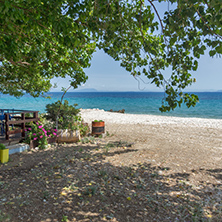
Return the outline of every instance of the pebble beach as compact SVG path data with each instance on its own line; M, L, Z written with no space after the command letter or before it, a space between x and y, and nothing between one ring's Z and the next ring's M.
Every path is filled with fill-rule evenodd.
M146 161L161 165L164 163L174 171L176 172L204 168L222 168L222 119L188 118L174 117L151 115L115 113L97 109L81 109L82 118L90 125L93 120L104 120L107 133L115 135L115 139L125 141L131 142L138 151L134 155L134 159L142 162ZM119 154L112 161L123 164L130 164L130 160L122 158ZM214 180L216 178L210 178Z
M222 119L217 119L195 118L188 118L178 117L154 115L134 114L118 113L105 111L101 109L81 109L81 114L83 118L86 122L90 122L94 120L103 120L107 123L124 124L134 124L155 125L163 125L180 126L185 127L183 126L192 127L211 128L218 129L222 129Z

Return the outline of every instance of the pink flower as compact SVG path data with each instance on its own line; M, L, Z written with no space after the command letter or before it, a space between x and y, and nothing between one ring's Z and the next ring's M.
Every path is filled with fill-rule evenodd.
M42 135L39 137L42 138L44 136Z
M38 126L39 130L40 129L44 126Z
M55 132L57 132L57 129L54 129Z
M37 133L33 133L34 137L36 134Z
M27 131L27 129L24 130Z
M40 123L36 122L37 125L40 125L38 124Z
M39 132L39 134L42 134L42 132Z
M57 134L53 132L53 135L57 135Z
M48 136L51 137L51 135Z
M28 128L29 131L31 131L31 128Z
M48 132L51 132L49 129Z
M37 137L36 137L32 140L37 140Z

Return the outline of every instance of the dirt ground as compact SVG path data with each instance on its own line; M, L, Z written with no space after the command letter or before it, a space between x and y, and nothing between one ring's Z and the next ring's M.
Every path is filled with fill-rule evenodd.
M222 130L214 128L179 127L175 125L110 124L106 125L106 137L93 139L92 137L84 138L78 144L58 144L42 151L38 150L33 150L19 154L11 154L9 163L0 165L0 221L10 221L14 222L23 221L41 222L58 221L118 221L122 222L169 221L222 221Z

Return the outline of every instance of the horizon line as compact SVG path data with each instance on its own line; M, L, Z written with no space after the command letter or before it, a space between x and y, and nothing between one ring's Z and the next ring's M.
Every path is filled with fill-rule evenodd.
M123 93L128 92L143 93L143 92L146 93L164 93L164 90L163 92L159 91L117 91L113 90L115 91L111 91L95 90L90 91L84 90L77 90L75 91L69 91L66 93L81 93L79 92L83 93L96 92L94 93L99 92L105 92L109 93L110 92L114 92ZM203 92L201 93L206 92L222 92L222 90L200 90L198 91L184 91L184 93L194 93ZM65 93L62 91L47 91L49 92L45 92L48 93Z

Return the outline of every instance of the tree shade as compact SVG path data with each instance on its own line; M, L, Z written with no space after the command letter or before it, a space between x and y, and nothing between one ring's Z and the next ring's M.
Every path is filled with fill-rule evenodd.
M174 9L165 11L164 18L161 18L156 5L165 2L164 0L97 0L93 1L87 0L0 0L0 92L18 97L26 93L36 97L48 91L51 87L50 80L55 77L71 76L71 85L76 88L87 80L84 68L89 67L91 58L97 47L121 63L124 68L137 79L143 73L153 84L164 89L165 93L160 111L167 111L172 110L184 103L189 107L195 105L198 100L196 95L182 92L185 88L196 81L191 75L191 71L196 71L198 66L198 59L208 49L210 56L220 55L222 51L221 41L222 37L222 0L169 0L167 4L174 4ZM165 69L171 69L171 75L168 79L164 75Z

